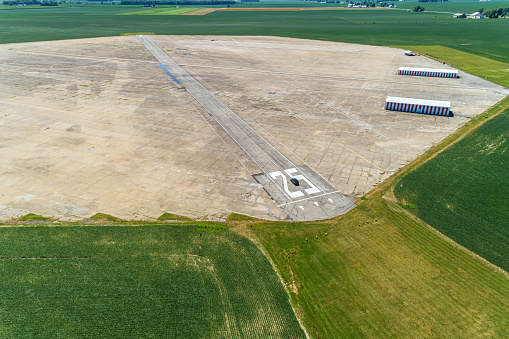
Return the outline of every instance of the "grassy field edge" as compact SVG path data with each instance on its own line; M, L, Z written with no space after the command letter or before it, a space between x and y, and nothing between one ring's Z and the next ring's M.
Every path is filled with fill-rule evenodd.
M247 227L254 227L256 236L260 239L256 242L263 247L263 251L269 253L276 266L277 271L285 281L285 285L291 296L291 302L299 317L304 323L309 333L312 333L313 337L320 337L322 331L314 321L309 320L309 311L305 310L304 302L299 294L294 270L296 269L295 264L291 262L292 255L297 254L299 250L299 246L288 248L275 248L274 244L264 233L264 229L268 228L284 232L285 227L315 227L319 229L328 230L352 218L360 218L351 216L362 209L369 211L375 205L384 205L386 209L396 213L401 223L416 225L435 237L440 239L460 252L467 255L496 274L500 274L507 283L509 277L509 273L449 238L402 207L393 194L393 189L399 180L422 165L467 136L485 123L499 114L509 107L509 97L506 97L481 114L464 125L455 132L430 149L421 156L398 171L361 199L356 200L357 208L348 214L331 219L312 223L271 223L267 222L254 224Z
M371 197L377 194L381 194L382 199L396 203L400 203L394 194L394 187L404 176L417 169L421 166L466 137L484 124L509 108L509 95L498 102L485 112L474 118L422 155L402 168L373 190L366 194L367 197ZM470 255L496 271L504 275L509 279L509 272L494 264L443 234L438 230L404 208L400 208L400 212L406 215L407 217L417 221L423 226L460 250ZM363 200L359 199L356 202L357 205L362 204Z
M495 117L509 107L509 96L508 96L498 102L486 111L478 116L472 119L453 133L431 148L422 155L399 170L383 182L376 188L365 195L367 197L373 196L374 194L385 191L392 186L405 175L414 170L426 162L432 159L439 154L462 139L475 130L487 121ZM358 199L357 204L361 203L362 201Z

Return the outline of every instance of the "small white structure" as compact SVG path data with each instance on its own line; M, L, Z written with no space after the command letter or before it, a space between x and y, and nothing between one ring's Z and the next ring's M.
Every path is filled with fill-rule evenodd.
M458 78L458 70L454 69L435 69L423 68L403 67L399 67L398 74L401 75L425 76L430 77L437 77L454 78Z
M455 13L455 14L451 16L454 18L459 18L464 17L464 14L462 13Z
M451 103L447 101L426 100L420 99L407 98L393 97L387 96L384 109L389 110L407 112L426 114L435 115L446 116L450 114Z
M416 54L414 52L410 51L406 51L405 50L404 55L409 56L415 56Z
M480 19L485 17L479 12L476 12L474 13L470 15L469 14L469 18L476 19Z

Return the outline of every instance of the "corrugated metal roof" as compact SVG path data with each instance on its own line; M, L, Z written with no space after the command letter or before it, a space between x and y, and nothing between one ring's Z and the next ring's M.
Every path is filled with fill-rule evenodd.
M390 102L406 104L412 104L430 106L442 107L446 107L450 108L452 104L448 101L427 100L423 99L404 98L387 96L386 98L386 102Z
M436 72L449 73L453 73L457 74L458 72L458 70L454 69L436 69L422 68L404 67L399 67L399 70L402 71L410 71L429 72Z

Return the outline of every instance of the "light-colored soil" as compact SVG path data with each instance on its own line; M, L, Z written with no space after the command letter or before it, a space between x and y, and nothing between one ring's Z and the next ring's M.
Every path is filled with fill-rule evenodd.
M202 8L204 9L199 9L194 11L180 14L181 15L205 15L214 12L218 10L218 8Z
M253 178L260 170L179 84L171 80L135 36L0 45L0 221L31 212L64 220L84 218L100 212L128 219L151 219L165 212L220 220L233 211L261 218L278 219L285 216ZM422 57L406 57L397 49L328 42L270 37L151 36L153 40L192 75L296 164L305 162L345 194L362 195L399 168L417 157L434 144L503 97L501 88L463 74L460 79L449 79L397 76L398 66L447 67ZM452 101L453 118L387 111L382 108L386 95Z

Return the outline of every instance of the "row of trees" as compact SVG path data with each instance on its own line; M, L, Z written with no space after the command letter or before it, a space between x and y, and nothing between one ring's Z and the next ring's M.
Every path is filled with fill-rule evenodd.
M487 10L483 12L483 14L485 17L492 18L496 18L503 17L507 15L509 15L509 7L504 8L500 7L501 8L491 10Z
M40 1L42 0L6 0L8 1L3 1L3 5L13 6L24 5L31 5L50 6L58 6L58 1L46 0Z
M226 4L229 5L236 4L236 1L230 0L195 0L197 1L189 0L174 0L170 1L166 0L160 1L155 1L133 0L122 0L120 4L123 5L176 5L174 4L183 5L222 5Z
M449 0L418 0L418 2L449 2Z
M350 1L349 3L355 6L361 6L372 7L376 7L376 2L362 1L363 2L355 1ZM385 3L385 2L381 2L381 7L387 7L390 6ZM341 3L338 1L336 1L336 3ZM394 3L390 4L393 5L394 5ZM332 2L333 4L333 1Z
M356 2L350 1L351 4L361 6L372 7L376 7L376 3L374 2L363 1L361 2Z

